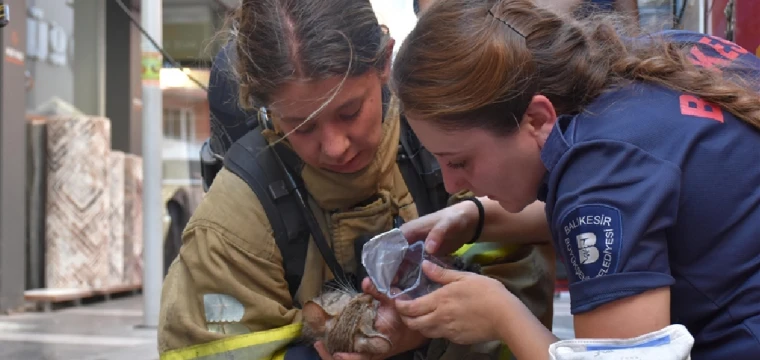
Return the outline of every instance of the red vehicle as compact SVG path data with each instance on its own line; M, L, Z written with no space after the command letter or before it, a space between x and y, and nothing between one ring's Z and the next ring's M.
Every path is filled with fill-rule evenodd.
M721 37L734 42L745 49L760 56L760 1L756 0L714 0L708 1L710 14L709 15L709 22L711 26L710 34Z

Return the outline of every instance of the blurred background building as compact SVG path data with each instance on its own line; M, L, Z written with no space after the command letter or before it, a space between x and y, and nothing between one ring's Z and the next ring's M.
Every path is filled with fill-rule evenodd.
M237 4L235 0L164 0L162 18L164 63L160 70L160 84L163 100L163 132L161 154L142 154L142 114L140 0L12 0L2 2L11 9L10 23L1 30L4 59L0 73L3 88L0 92L1 150L2 159L0 229L0 312L23 305L25 292L41 296L44 292L28 290L64 287L68 289L87 288L100 281L91 280L62 281L73 258L86 254L97 255L84 248L103 243L96 238L108 235L110 223L98 224L105 229L101 234L83 235L77 239L69 239L64 235L87 228L73 224L63 234L47 227L67 220L63 212L75 217L91 216L85 206L111 206L123 208L122 227L134 227L109 236L126 237L125 259L106 260L109 266L123 266L124 285L139 287L141 246L140 176L135 175L135 193L115 198L111 196L87 197L85 192L107 191L118 177L105 179L99 171L120 165L122 176L130 177L130 158L135 158L133 167L140 170L140 160L146 156L161 157L164 204L179 204L187 214L202 196L198 159L200 145L209 135L209 115L204 88L208 82L208 70L222 36L218 36L226 16ZM68 209L57 209L52 202L78 196ZM126 157L120 164L98 158L112 153ZM76 117L91 119L82 124L55 120ZM100 276L106 267L93 264L92 277ZM172 220L167 209L165 221L167 233ZM103 247L99 251L113 252L121 249ZM98 117L107 119L106 124L91 120ZM58 157L78 158L74 161L61 161ZM75 178L63 176L67 172L77 173ZM125 272L134 271L128 282ZM107 151L87 151L106 147ZM130 255L135 263L130 271ZM89 170L92 176L80 176ZM86 168L87 163L101 163Z

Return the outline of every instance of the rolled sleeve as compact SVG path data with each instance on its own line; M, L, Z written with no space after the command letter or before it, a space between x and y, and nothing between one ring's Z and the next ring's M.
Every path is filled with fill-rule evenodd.
M573 314L586 312L604 304L654 289L672 285L674 280L670 273L668 257L668 233L677 219L679 205L681 171L675 164L658 158L633 145L624 142L596 140L575 145L569 149L555 169L556 202L550 214L555 242L565 261L570 282L571 310Z

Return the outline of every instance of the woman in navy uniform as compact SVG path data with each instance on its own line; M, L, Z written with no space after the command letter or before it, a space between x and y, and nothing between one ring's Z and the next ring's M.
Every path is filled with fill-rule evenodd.
M444 178L449 192L468 187L483 199L484 209L463 215L444 210L406 224L402 229L409 238L427 238L427 250L434 252L454 248L478 230L485 238L499 232L524 232L524 241L541 241L548 231L567 268L576 337L586 339L631 338L682 323L694 337L693 359L760 359L760 94L760 59L730 41L692 32L672 31L636 37L624 33L609 14L578 21L543 9L530 0L438 0L424 12L394 61L392 80L414 132L444 167ZM424 297L395 303L408 326L432 337L442 336L461 343L501 338L520 359L546 358L548 347L558 339L536 321L520 302L490 279L426 265L425 272L445 287Z

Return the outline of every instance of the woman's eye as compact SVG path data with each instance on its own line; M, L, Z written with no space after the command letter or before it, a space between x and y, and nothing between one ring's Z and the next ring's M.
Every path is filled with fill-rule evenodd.
M454 169L463 169L466 165L467 164L466 161L461 161L463 162L448 162L447 165L449 168Z
M300 127L299 127L294 130L294 133L301 134L308 134L312 132L315 128L315 126L313 125L304 125Z
M356 110L348 114L344 114L338 115L344 120L350 120L355 119L361 112L362 108L360 105Z

